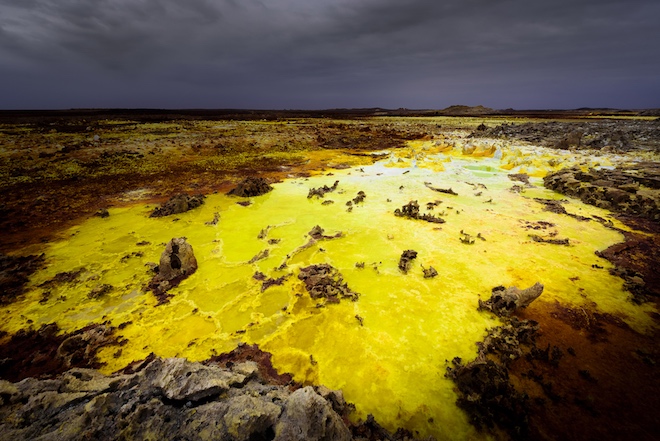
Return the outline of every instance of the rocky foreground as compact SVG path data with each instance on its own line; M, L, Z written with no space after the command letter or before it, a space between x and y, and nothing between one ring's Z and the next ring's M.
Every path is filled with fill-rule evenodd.
M403 430L391 435L371 418L360 424L349 423L348 417L353 407L345 402L342 393L322 387L305 387L290 381L290 377L274 374L264 353L253 347L243 347L234 352L233 361L221 356L205 363L196 363L178 358L163 359L152 356L113 375L104 375L93 369L74 368L52 379L27 378L14 384L0 379L0 439L81 440L185 439L246 440L400 440L414 439Z

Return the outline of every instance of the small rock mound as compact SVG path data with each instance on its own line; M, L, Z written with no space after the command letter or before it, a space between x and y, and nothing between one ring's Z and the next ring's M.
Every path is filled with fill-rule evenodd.
M418 253L413 250L405 250L402 254L398 263L398 267L404 274L408 272L412 265L412 261L416 258Z
M265 194L273 190L273 188L264 178L258 177L247 177L233 189L228 192L229 195L244 197L253 197Z
M324 198L327 193L335 191L338 186L339 182L337 179L331 187L329 187L326 185L323 186L318 188L310 188L307 198L311 198L315 196L317 197Z
M417 201L410 201L408 204L404 205L401 209L397 208L394 212L395 216L399 217L403 217L411 219L423 220L427 222L434 223L445 223L445 220L437 216L426 213L422 214L420 211L419 205Z
M174 196L160 207L156 208L150 215L150 217L162 217L185 212L201 206L204 202L204 196L202 195L190 196L186 194L180 194Z
M501 317L507 317L517 310L525 308L533 301L539 297L543 291L544 286L538 282L527 289L521 290L514 286L507 288L500 286L493 288L491 298L485 301L479 300L479 310L485 309L490 311Z
M338 270L328 264L318 264L309 266L301 269L298 278L303 281L308 292L313 299L325 298L328 303L337 303L342 299L358 300L359 294L351 290L343 280L343 277Z
M153 291L161 304L169 302L170 295L166 294L169 289L176 286L183 280L193 274L197 268L197 262L193 252L192 246L186 242L186 238L173 238L167 245L161 256L156 275L148 284L148 288Z

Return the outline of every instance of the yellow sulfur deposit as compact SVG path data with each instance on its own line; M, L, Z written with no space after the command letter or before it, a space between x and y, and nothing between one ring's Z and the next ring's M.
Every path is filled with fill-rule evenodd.
M599 311L615 314L640 333L652 327L651 306L635 306L628 302L620 280L607 272L611 265L593 253L623 240L621 234L595 221L587 222L547 211L533 198L560 199L558 195L543 188L539 178L544 172L590 159L537 149L496 144L465 145L416 141L372 166L333 171L333 176L291 179L274 185L274 191L252 199L249 207L236 204L240 199L217 194L208 196L204 205L186 213L160 218L149 218L153 206L136 205L111 209L109 219L93 218L68 231L65 238L46 247L48 268L33 275L27 296L2 310L0 330L10 332L55 321L66 332L94 322L110 321L127 342L119 353L116 346L100 351L106 373L153 353L166 357L177 356L197 360L234 349L239 342L255 343L273 355L273 363L280 372L291 372L296 380L343 390L347 400L355 404L359 419L371 413L389 429L403 427L442 439L472 439L481 437L456 405L452 382L444 377L446 362L456 356L471 360L487 328L501 323L489 313L477 311L478 299L486 299L495 285L526 287L540 281L546 288L538 302L560 302L573 306L596 304ZM166 243L173 237L187 237L199 262L199 270L171 291L171 302L157 307L155 297L144 289L151 277L146 263L158 261ZM310 298L298 276L301 267L324 262L338 269L351 289L360 294L359 300L328 304ZM414 199L423 211L444 218L443 225L394 216L393 212ZM608 218L606 211L572 200L564 205L569 213ZM533 186L512 192L508 172L529 172ZM531 241L529 232L569 239L569 247ZM401 253L409 248L419 253L406 275L397 267ZM341 232L341 237L321 240L307 247L309 231L318 224L329 237ZM64 271L80 271L73 282L39 286ZM321 198L307 198L309 189L331 184L338 179L338 188ZM273 279L285 276L284 283L262 290L262 282L253 277L258 271ZM107 294L90 299L90 291L104 284L113 286ZM424 279L422 267L435 267L438 277ZM348 204L361 190L367 195L363 202ZM554 224L544 230L529 230L541 221ZM471 245L460 241L465 233L476 240ZM457 195L436 192L431 188L452 189ZM210 223L218 212L219 222Z

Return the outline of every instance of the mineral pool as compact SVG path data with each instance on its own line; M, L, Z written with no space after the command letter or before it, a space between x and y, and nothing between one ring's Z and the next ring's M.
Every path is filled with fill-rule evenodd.
M66 232L61 239L46 246L47 268L33 275L26 297L0 311L0 330L11 332L55 321L67 333L93 322L109 321L126 341L125 346L104 348L99 354L107 374L154 353L163 357L184 357L194 361L234 349L240 342L255 343L273 355L273 365L281 372L291 372L297 381L343 390L346 400L356 405L355 419L372 414L390 430L402 427L442 439L481 439L456 403L452 382L444 377L447 361L457 356L468 360L477 356L475 343L484 337L486 328L501 324L491 313L477 311L478 300L488 298L494 285L527 287L538 281L546 286L538 302L559 302L574 307L585 306L616 315L640 333L651 330L650 306L635 306L627 301L622 280L607 273L611 264L594 253L622 240L622 234L598 222L594 216L610 220L617 228L627 228L609 217L609 212L571 200L564 203L568 213L591 218L590 222L546 211L535 198L562 199L559 195L543 188L540 178L549 171L566 165L607 166L617 158L593 157L491 142L474 146L434 141L416 142L387 154L375 165L321 173L311 178L294 178L275 184L272 193L250 199L251 206L237 205L239 199L220 194L208 195L203 206L186 213L162 218L149 218L154 206L137 205L111 208L109 218L90 218ZM171 302L157 307L155 296L144 288L152 276L145 264L158 261L166 243L174 237L186 237L198 260L199 270L172 290ZM359 300L328 304L310 298L298 276L300 267L326 262L338 269L351 289L360 294ZM394 216L394 211L416 199L422 211L442 217L446 224L431 223ZM77 280L48 288L38 286L61 272L82 270ZM397 266L402 251L410 249L419 252L411 270L405 275ZM308 247L308 232L317 225L338 238L321 240ZM283 284L262 290L262 283L252 277L257 271L273 278L288 276ZM323 198L307 198L309 189L332 184L338 179L338 188ZM569 239L569 247L534 241L529 234ZM114 287L108 294L95 299L87 295L102 283ZM529 173L531 186L509 180L508 173ZM435 267L439 276L424 279L422 268ZM363 202L346 206L361 190L367 195ZM436 192L430 187L452 189L457 195ZM463 243L467 233L475 243ZM547 227L536 232L535 224ZM427 211L428 202L438 203ZM218 212L219 222L210 223Z

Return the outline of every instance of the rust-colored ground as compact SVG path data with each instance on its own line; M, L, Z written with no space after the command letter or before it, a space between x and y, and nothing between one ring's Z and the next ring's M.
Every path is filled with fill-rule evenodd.
M539 322L541 328L537 347L558 346L564 354L556 367L548 363L519 359L513 363L511 369L512 381L518 389L527 392L530 397L530 438L542 440L653 440L657 437L660 421L660 384L657 367L658 357L657 334L645 336L639 334L614 317L580 308L575 310L557 304L545 306L541 303L532 305L519 315Z

